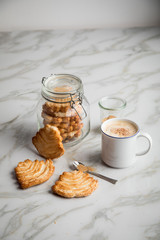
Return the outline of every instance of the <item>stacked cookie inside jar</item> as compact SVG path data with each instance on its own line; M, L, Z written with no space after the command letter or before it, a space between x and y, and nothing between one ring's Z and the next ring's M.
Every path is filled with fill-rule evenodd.
M88 134L90 129L89 108L89 104L86 98L83 93L83 85L81 80L77 77L73 75L67 74L55 74L50 76L42 78L42 92L41 90L42 97L37 106L38 128L43 128L47 124L57 127L62 137L63 143L66 143L66 146L71 146L81 141Z
M71 107L70 103L61 103L45 102L45 105L44 103L42 112L43 124L45 124L43 125L50 124L57 127L59 130L61 134L62 138L64 142L73 139L71 138L76 138L80 136L81 134L81 130L83 126L83 123L81 119L82 107L76 103L74 108L72 107Z

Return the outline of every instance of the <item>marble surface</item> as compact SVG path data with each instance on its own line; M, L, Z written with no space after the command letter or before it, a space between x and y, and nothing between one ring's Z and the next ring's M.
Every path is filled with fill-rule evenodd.
M160 240L160 154L159 150L160 142L159 130L160 126L160 28L111 30L52 31L18 32L0 33L0 126L0 239L7 240L32 239L49 240L54 239L59 240L66 239L119 240L124 239L135 240ZM40 94L42 77L52 73L70 73L78 76L83 80L85 94L90 104L91 130L88 136L79 144L65 151L65 153L61 158L54 161L55 173L46 183L26 190L21 190L18 185L14 174L14 169L19 161L23 161L28 158L32 160L43 158L38 155L31 141L37 130L36 109ZM136 163L132 167L125 169L116 169L110 168L103 164L100 157L101 147L101 139L98 100L105 95L114 95L125 98L128 104L124 116L135 121L153 137L153 147L148 154L137 158ZM99 179L99 187L93 194L85 198L65 199L54 195L51 191L51 187L62 172L71 170L70 165L75 159L94 166L98 172L118 179L118 183L114 185ZM138 147L143 148L147 143L140 142Z

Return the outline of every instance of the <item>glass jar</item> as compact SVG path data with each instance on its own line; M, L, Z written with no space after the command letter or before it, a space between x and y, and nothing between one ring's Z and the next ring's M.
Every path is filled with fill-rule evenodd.
M107 96L102 98L101 98L98 104L99 104L100 110L100 119L101 123L109 119L116 117L120 117L124 116L124 109L125 109L127 104L126 100L118 97L111 96Z
M63 140L63 143L68 146L74 145L78 143L90 132L90 128L89 104L84 94L82 81L77 77L73 75L67 74L53 74L48 77L43 77L42 82L42 88L41 93L42 97L39 102L37 110L38 110L37 114L38 122L38 129L43 127L47 124L49 124L57 127L59 130Z

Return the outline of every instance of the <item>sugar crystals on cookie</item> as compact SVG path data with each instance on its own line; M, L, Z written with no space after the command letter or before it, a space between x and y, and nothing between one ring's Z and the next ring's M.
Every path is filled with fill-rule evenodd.
M32 161L29 159L27 159L23 162L19 162L16 168L15 169L16 176L18 181L23 189L29 188L29 187L40 184L46 181L53 175L55 168L53 164L53 161L49 159L45 161L40 161L36 160Z
M54 186L52 186L52 191L57 194L63 197L70 198L77 197L84 197L90 195L93 191L97 189L98 185L98 181L96 180L87 173L85 173L81 171L75 171L77 170L70 172L63 172L62 176L61 174L58 181L57 180Z

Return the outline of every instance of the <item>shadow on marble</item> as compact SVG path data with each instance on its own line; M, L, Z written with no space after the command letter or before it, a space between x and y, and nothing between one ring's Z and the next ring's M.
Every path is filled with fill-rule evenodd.
M101 164L102 160L101 159L101 152L94 152L89 155L87 160L88 164L93 165Z
M91 132L97 135L100 135L101 134L101 130L100 126L98 126L96 127L92 129L91 128Z
M19 184L17 179L16 176L14 169L13 169L10 174L11 176L11 178L14 182L15 187L16 185L16 189L22 189Z
M19 124L19 125L15 127L15 133L14 137L16 138L16 144L18 147L22 146L20 147L24 147L26 148L35 154L37 154L37 152L35 148L32 143L32 137L36 135L37 129L33 128L33 123L27 123L25 124Z

